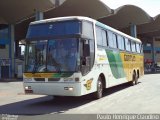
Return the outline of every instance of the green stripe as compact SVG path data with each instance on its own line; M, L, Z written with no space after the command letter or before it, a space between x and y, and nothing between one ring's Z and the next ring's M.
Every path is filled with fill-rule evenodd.
M58 78L65 77L69 77L73 75L73 73L56 73L52 75L52 78Z
M113 51L115 52L112 51L112 50L108 50L106 51L109 62L110 67L113 75L116 79L125 77L125 74L122 61L120 55L120 53L118 52Z

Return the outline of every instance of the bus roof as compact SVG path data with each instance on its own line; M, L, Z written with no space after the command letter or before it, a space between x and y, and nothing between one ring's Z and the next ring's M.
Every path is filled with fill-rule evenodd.
M31 25L44 23L57 22L71 20L84 20L92 22L97 25L105 29L115 32L117 34L122 35L122 36L132 40L133 41L141 43L141 40L137 38L132 37L128 35L113 28L109 26L99 22L93 19L88 17L78 16L70 16L68 17L60 17L48 19L41 20L32 22L29 24Z
M93 19L88 17L76 16L70 16L68 17L60 17L48 19L41 20L32 22L31 21L31 25L34 24L46 23L53 22L65 21L70 20L84 20L91 21L92 22L96 20Z

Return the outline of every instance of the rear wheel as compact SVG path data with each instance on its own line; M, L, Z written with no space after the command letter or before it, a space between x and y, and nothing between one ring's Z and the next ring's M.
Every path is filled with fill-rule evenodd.
M94 94L94 98L99 99L103 96L103 86L101 77L99 77L97 83L97 90Z
M138 77L136 73L137 72L133 72L132 80L131 85L136 85L138 82Z

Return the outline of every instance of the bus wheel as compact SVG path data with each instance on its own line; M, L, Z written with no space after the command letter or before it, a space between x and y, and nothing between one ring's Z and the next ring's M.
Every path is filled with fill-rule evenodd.
M97 90L94 94L94 98L99 99L102 97L103 93L103 86L101 77L99 77L97 83Z
M132 81L132 85L136 85L138 82L138 77L135 71L133 74L133 75L132 79L133 77Z

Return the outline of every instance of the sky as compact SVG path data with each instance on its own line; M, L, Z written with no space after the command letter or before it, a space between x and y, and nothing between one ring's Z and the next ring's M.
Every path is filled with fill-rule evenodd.
M137 6L141 8L146 12L152 17L154 17L158 15L159 13L160 15L160 0L100 0L103 2L109 7L112 9L115 9L121 6L126 5L128 4Z

